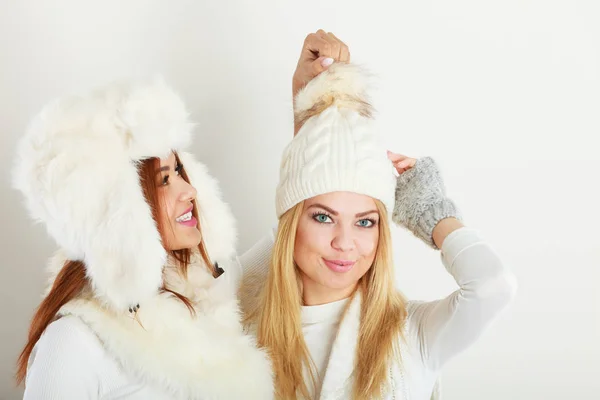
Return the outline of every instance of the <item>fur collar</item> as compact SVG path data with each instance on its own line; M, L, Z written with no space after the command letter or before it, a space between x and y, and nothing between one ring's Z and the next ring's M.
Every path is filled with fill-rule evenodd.
M190 265L187 280L180 275L173 262L164 267L163 278L166 286L190 299L196 310L194 317L184 304L169 293L157 294L140 308L135 318L126 312L120 313L106 306L89 294L84 294L64 306L58 314L77 316L91 328L102 342L105 348L119 363L125 372L145 384L165 390L177 399L273 399L273 388L270 363L266 354L256 348L255 342L250 336L244 335L239 320L238 306L231 280L227 272L215 280L198 258ZM53 264L61 265L65 260L58 255Z

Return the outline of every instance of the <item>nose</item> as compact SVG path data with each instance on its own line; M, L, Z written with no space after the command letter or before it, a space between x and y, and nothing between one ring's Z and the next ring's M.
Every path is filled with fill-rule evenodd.
M331 245L335 250L342 252L346 252L350 251L354 249L355 243L351 228L343 226L341 224L336 227L334 236L332 240Z
M181 191L179 196L179 200L184 202L188 201L187 202L195 200L197 196L197 190L189 183L182 179L181 178L182 184Z

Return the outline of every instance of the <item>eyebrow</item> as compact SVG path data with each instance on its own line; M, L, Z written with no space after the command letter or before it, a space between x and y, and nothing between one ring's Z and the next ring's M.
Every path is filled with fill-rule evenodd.
M164 166L160 168L161 169L156 170L156 174L157 174L164 171L168 171L170 170L170 166Z
M314 203L306 209L315 208L320 208L325 210L331 214L335 216L339 216L339 213L328 207L318 203ZM370 210L364 212L358 213L354 216L358 218L374 213L378 214L378 210Z

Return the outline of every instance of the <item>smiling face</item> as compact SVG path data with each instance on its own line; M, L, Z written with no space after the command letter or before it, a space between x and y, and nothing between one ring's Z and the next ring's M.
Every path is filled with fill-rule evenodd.
M352 294L359 280L371 267L375 258L379 237L379 215L375 202L372 197L349 192L333 192L305 200L302 214L298 223L294 251L294 260L300 271L303 285L303 295L305 304L310 305L327 303L348 297Z
M180 175L183 166L173 152L168 158L161 159L156 172L155 181L159 204L158 209L158 221L165 248L170 251L197 247L201 240L201 235L196 218L192 215L192 211L195 206L195 200L197 193L195 188Z

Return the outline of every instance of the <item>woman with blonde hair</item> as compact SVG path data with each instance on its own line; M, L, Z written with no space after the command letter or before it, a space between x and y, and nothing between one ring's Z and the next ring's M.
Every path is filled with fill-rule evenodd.
M373 398L423 400L437 397L436 384L441 369L448 360L472 344L515 294L515 279L492 249L475 230L464 227L455 204L448 198L436 163L431 158L415 159L385 152L380 146L373 131L372 109L367 98L367 76L360 67L339 62L311 81L295 98L295 115L300 129L283 154L276 200L279 223L269 262L268 239L240 260L248 269L239 295L249 329L256 334L259 345L268 350L273 362L276 397L284 399L369 399ZM408 229L432 248L441 250L442 263L460 287L446 298L431 302L407 301L395 288L390 232L391 220Z

